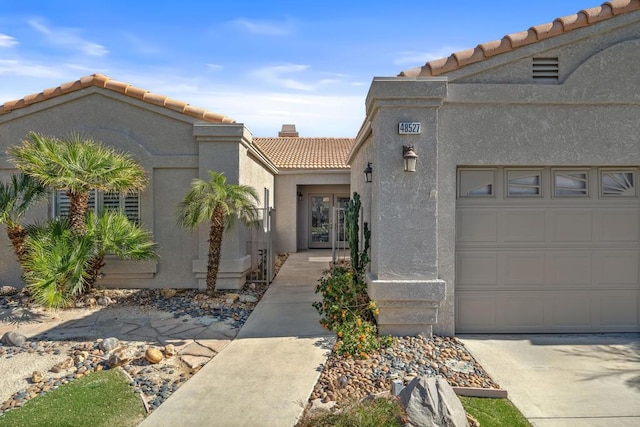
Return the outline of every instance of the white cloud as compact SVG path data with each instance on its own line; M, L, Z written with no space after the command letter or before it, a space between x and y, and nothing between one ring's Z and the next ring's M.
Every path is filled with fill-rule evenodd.
M275 22L250 20L245 18L240 18L230 21L232 25L245 30L252 34L276 36L282 36L292 34L292 26L290 22L279 23Z
M123 35L128 44L128 48L140 54L147 55L157 55L162 53L162 48L158 46L158 45L129 32L124 32Z
M18 44L17 40L11 36L0 33L0 47L10 48Z
M28 61L16 60L0 60L0 75L13 75L23 77L49 78L64 75L60 72L60 68L56 65L52 65L48 66Z
M427 62L436 59L447 57L453 53L462 50L463 48L448 46L442 46L429 51L405 51L397 52L393 60L393 64L402 66L406 65L415 66L422 66Z
M103 56L110 52L103 46L103 45L83 39L78 33L80 32L76 29L66 28L53 29L36 20L30 20L29 25L46 37L47 41L55 45L74 50L79 50L85 54L91 56Z
M220 70L224 68L223 65L210 63L208 65L207 63L207 68L211 71L216 71Z
M285 65L267 66L252 72L251 75L266 82L282 87L290 89L306 91L310 91L314 90L314 85L303 82L286 76L290 74L298 74L311 68L307 65L293 64L287 64Z

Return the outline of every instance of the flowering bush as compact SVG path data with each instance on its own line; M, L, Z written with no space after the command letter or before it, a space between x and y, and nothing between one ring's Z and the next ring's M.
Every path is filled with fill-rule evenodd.
M363 249L359 251L358 230L358 222L360 206L358 193L354 193L354 198L346 205L345 226L351 250L351 261L357 260L355 266L351 263L345 263L341 265L334 265L332 269L324 272L314 292L322 294L322 302L314 302L313 305L322 317L319 323L324 327L337 333L338 339L334 351L338 354L363 358L367 358L370 352L392 343L392 339L388 337L382 338L378 337L375 319L378 314L378 308L375 302L370 300L366 291L366 284L364 280L364 273L369 261L368 254L370 233L365 222L363 232L365 240Z

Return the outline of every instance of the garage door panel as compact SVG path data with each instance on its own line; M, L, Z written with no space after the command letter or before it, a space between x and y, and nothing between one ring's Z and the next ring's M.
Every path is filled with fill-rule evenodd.
M497 327L496 316L497 301L495 297L487 294L470 291L456 299L456 309L457 317L456 321L457 325L456 327L462 331L472 331L493 330Z
M504 324L509 328L530 328L537 330L544 327L544 307L545 303L544 294L540 293L518 293L516 294L506 294L500 300L504 309Z
M621 210L601 210L596 213L598 236L599 241L604 242L637 242L639 238L638 231L639 231L638 214L637 210L619 209Z
M491 253L465 252L460 252L456 254L456 262L458 266L457 279L457 283L462 286L493 285L494 287L497 283L497 255L495 252Z
M471 210L458 213L456 230L457 232L457 241L462 243L467 242L496 242L498 238L497 235L497 209L492 210Z
M553 293L547 296L550 302L551 312L550 326L553 328L575 328L588 329L592 326L593 310L590 292L572 291L574 292L559 292Z
M564 252L552 252L547 254L547 259L549 267L549 282L553 284L555 288L559 287L578 286L590 287L592 282L591 268L592 264L592 259L591 252L572 252L568 253Z
M640 168L581 166L563 168L553 167L494 167L482 176L491 180L491 198L484 193L458 195L456 209L456 331L489 333L582 332L617 332L640 331L640 194L635 191L614 191L603 187L604 177L610 181L635 183ZM569 177L574 175L584 176L583 186L574 191L573 182L557 181L556 176ZM516 184L527 190L510 192ZM528 178L533 171L539 175L533 182ZM520 176L528 177L524 183L514 180ZM482 168L471 168L476 172Z
M510 211L502 210L500 216L500 221L503 226L500 240L506 242L522 243L533 242L544 242L545 238L545 214L544 210L526 210Z
M592 214L591 210L583 209L573 209L569 210L550 210L551 224L550 228L551 232L550 241L558 243L567 242L588 242L592 241Z
M525 286L535 286L540 287L545 285L545 254L542 252L525 252L517 251L515 252L501 252L501 262L503 269L501 284L506 287L514 285Z
M600 285L632 287L637 288L639 279L638 270L639 261L638 256L638 251L615 251L603 252L599 251L594 253L594 264L597 268L598 273L597 282Z
M634 329L640 326L638 316L639 309L638 304L640 297L640 292L636 291L619 291L611 294L602 293L599 297L600 319L600 323L604 326L626 328Z

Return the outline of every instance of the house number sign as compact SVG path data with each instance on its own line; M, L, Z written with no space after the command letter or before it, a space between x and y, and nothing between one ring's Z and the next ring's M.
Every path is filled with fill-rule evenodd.
M399 124L398 133L402 135L410 135L421 134L421 123L419 122L400 122Z

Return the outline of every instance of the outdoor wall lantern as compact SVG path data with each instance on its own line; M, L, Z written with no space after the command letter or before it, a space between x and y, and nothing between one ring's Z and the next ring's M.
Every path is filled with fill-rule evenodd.
M418 157L414 150L414 146L403 146L404 172L416 172L416 165Z
M298 190L297 195L298 201L302 201L303 199L303 194L299 191Z
M364 172L365 176L365 182L367 183L371 183L372 175L372 171L371 162L368 162L366 167L363 172Z

